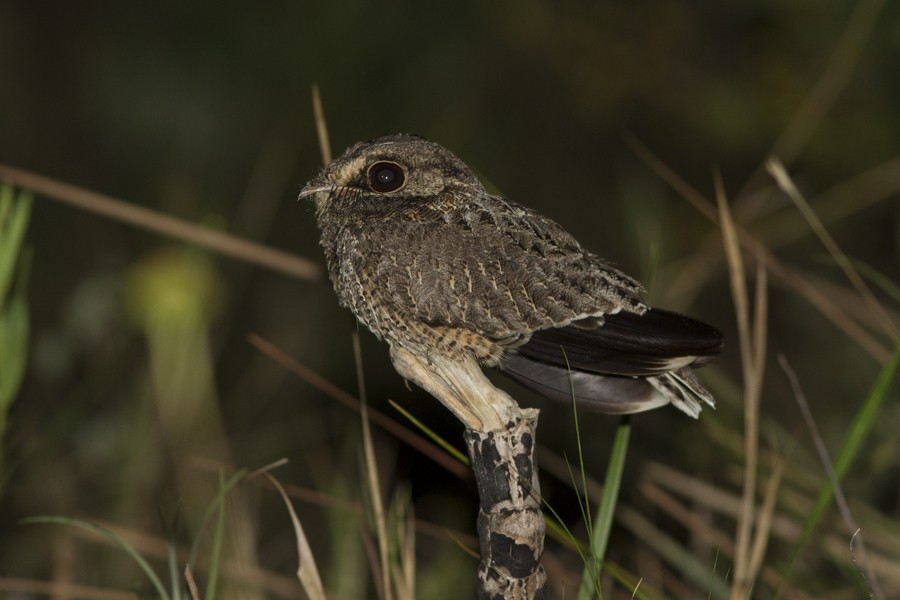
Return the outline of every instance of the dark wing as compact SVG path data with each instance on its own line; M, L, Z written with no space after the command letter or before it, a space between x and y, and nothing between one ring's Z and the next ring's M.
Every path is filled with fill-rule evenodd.
M519 354L530 359L558 366L596 373L643 377L657 375L683 367L708 361L720 353L722 345L722 336L718 330L706 324L682 315L658 309L650 309L641 315L622 312L606 315L602 319L587 319L575 322L565 327L542 330L533 333L529 342L518 348Z
M695 417L699 412L699 400L712 404L712 398L692 374L689 367L706 364L721 352L722 334L715 328L685 316L658 309L650 309L641 315L623 312L575 322L565 327L535 331L528 342L504 360L501 369L520 383L549 398L570 402L574 395L579 404L602 412L619 413L639 412L671 402Z

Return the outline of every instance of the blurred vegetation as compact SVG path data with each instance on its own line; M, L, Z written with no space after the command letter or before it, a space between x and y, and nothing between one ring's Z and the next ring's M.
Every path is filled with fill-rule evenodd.
M8 413L19 392L25 372L28 352L29 316L24 283L28 272L27 257L31 255L23 251L22 245L27 228L33 199L29 193L23 191L17 195L10 184L0 184L0 443L3 443L7 427ZM0 446L0 492L8 480L5 465L5 446Z
M900 4L881 1L688 3L666 0L611 2L371 3L351 0L266 5L0 2L0 162L321 262L311 206L293 200L321 163L309 90L319 84L334 150L389 132L417 132L452 149L506 196L553 216L591 249L648 283L652 303L691 314L722 327L728 343L721 361L699 372L720 403L696 422L665 409L632 418L631 444L606 558L603 598L630 598L639 579L637 597L724 598L732 585L748 454L759 453L751 522L768 534L752 598L859 598L867 590L854 561L883 598L900 596L900 416L895 373L900 281L900 115ZM220 495L220 475L291 459L273 472L292 499L331 598L377 597L385 589L359 416L330 397L336 395L247 341L253 332L343 391L358 395L350 315L337 306L328 281L291 278L36 194L23 247L5 227L14 195L6 188L0 201L0 320L27 323L28 339L0 340L0 392L27 362L16 396L0 396L3 471L0 475L0 594L69 597L131 598L156 592L123 550L79 528L20 523L34 514L80 518L115 532L163 574L169 548L183 554L197 541L201 558L193 575L205 582L217 550L202 517ZM413 517L417 598L471 598L477 559L470 555L477 503L473 484L398 437L374 426L371 446L391 529L388 546L398 591L409 583L411 540L403 534ZM220 597L300 597L295 532L281 498L260 477L247 477L226 495ZM758 445L744 433L747 379L716 201L717 175L744 247L751 312L761 256L767 273L764 358L749 371L761 374ZM498 377L524 403L541 407L542 492L580 540L587 534L563 456L577 456L571 410L536 399ZM424 392L407 389L390 365L384 345L361 334L369 406L402 422L390 398L460 448L460 425ZM799 551L803 527L829 479L779 354L795 372L825 449L841 464L841 492L861 538L831 502ZM843 271L844 263L763 166L771 154L776 154L836 245L864 277L871 299ZM617 418L578 414L586 473L602 482ZM574 597L583 565L564 540L553 539L545 560L556 597ZM868 418L864 437L850 426Z

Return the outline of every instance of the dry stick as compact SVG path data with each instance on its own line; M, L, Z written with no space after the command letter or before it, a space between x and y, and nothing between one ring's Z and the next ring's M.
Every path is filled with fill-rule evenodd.
M395 368L402 376L423 388L440 401L466 425L465 438L480 499L478 527L482 557L477 574L477 597L494 600L520 600L547 597L546 575L541 564L545 527L539 501L539 490L534 452L538 411L534 409L521 409L510 396L492 385L473 358L461 361L436 357L428 362L395 344L391 349L391 357Z
M271 248L264 245L204 227L105 195L30 172L5 165L0 165L0 179L69 205L193 244L205 247L222 254L303 279L321 280L322 271L319 265L307 259Z

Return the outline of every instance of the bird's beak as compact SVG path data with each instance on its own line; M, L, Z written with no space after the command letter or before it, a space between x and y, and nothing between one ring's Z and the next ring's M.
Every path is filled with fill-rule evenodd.
M315 195L322 192L326 192L330 193L334 191L336 186L323 184L318 181L314 180L306 185L301 191L298 197L298 201L306 197Z

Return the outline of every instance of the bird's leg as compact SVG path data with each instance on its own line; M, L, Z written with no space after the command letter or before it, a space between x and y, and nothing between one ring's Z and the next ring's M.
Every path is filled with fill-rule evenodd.
M391 356L393 364L400 375L420 386L440 401L460 419L468 429L484 432L506 429L510 423L521 417L519 406L508 394L493 386L472 356L461 361L435 356L430 362L394 344L391 348Z

